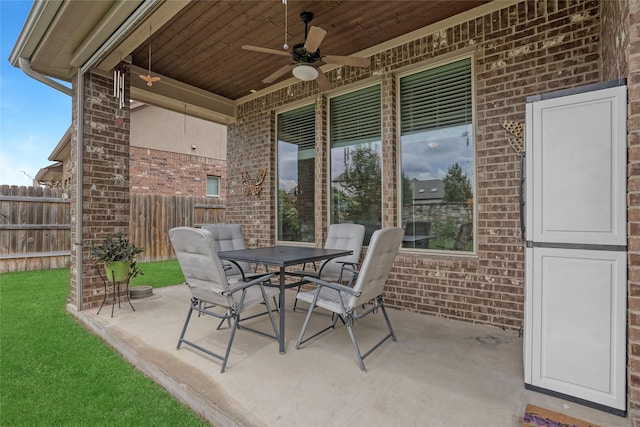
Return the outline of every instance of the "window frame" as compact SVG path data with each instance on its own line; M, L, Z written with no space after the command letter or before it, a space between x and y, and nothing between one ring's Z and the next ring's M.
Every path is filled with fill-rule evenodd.
M318 125L315 115L317 104L316 100L307 100L288 105L284 108L274 111L275 115L274 120L274 148L275 156L274 160L275 180L274 202L275 210L275 240L276 244L284 244L296 246L315 246L315 231L318 227L315 216L315 208L313 217L314 235L314 241L308 242L289 240L283 240L279 238L279 223L280 225L279 210L280 202L278 197L279 191L279 160L278 137L279 119L280 115L292 111L306 107L313 106L314 116L314 167L314 200L316 196L315 172L317 171L317 158L315 154L316 147L318 143L316 130Z
M429 249L400 247L400 251L409 252L443 254L451 256L460 256L464 257L477 256L477 174L478 170L477 163L477 119L476 94L477 88L476 83L475 56L472 52L465 54L455 55L426 63L400 71L395 74L396 108L395 120L396 132L396 153L397 171L396 175L397 201L397 226L403 229L402 188L402 117L401 80L406 77L467 59L470 61L471 99L471 127L473 134L473 176L471 184L473 193L473 204L471 208L472 216L472 251L466 251L442 249Z
M221 177L217 175L207 175L206 178L206 190L205 188L206 197L215 198L220 198L221 181ZM212 179L216 179L217 181L217 194L209 194L209 181L210 177Z
M332 224L332 217L331 213L332 209L331 192L331 171L332 173L331 163L332 159L331 154L332 145L331 136L331 128L332 124L331 117L331 101L332 99L375 86L379 86L380 100L380 108L379 112L380 118L380 141L381 145L380 152L380 165L381 173L380 177L381 183L381 192L384 187L385 163L383 148L383 130L384 120L382 112L383 110L383 85L381 80L377 79L374 81L370 81L364 84L360 84L348 87L344 90L334 92L326 96L326 182L324 183L326 191L326 215L327 227ZM382 196L380 200L380 211L382 216ZM365 241L362 246L369 246L365 235ZM383 226L381 221L380 228Z

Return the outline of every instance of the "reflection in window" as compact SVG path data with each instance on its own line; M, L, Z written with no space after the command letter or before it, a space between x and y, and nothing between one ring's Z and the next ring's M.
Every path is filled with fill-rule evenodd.
M277 146L278 184L277 205L278 209L277 228L277 239L281 241L304 242L314 242L314 197L315 157L315 119L314 104L282 113L277 116Z
M471 60L467 58L459 61L400 78L401 169L401 221L405 230L404 247L442 250L473 251L473 188L474 166Z
M376 85L330 99L330 203L331 223L359 223L366 227L364 244L368 244L373 230L381 228L381 129L380 86Z

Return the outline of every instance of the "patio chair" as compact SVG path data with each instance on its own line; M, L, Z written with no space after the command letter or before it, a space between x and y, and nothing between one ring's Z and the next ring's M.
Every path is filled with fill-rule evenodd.
M246 309L264 303L274 331L273 335L242 325L242 329L246 329L268 337L278 339L278 333L268 300L279 294L279 289L275 287L267 287L263 284L275 274L267 274L253 279L247 282L240 280L230 280L225 273L223 265L215 250L211 235L207 230L188 227L178 227L169 230L169 236L192 296L188 313L177 346L177 350L184 343L221 360L222 364L220 372L224 372L228 359L236 330L240 328L241 316ZM212 316L221 320L218 330L225 319L230 325L231 331L226 350L224 355L219 354L185 338L185 334L193 311ZM226 311L221 314L210 309L218 306ZM265 313L261 313L241 320L247 320Z
M334 329L338 318L342 319L348 330L361 370L366 371L363 361L367 356L389 338L396 339L383 303L383 290L396 255L401 245L404 232L401 228L391 227L374 232L361 268L358 274L353 288L339 284L328 282L308 275L305 279L318 285L314 291L298 293L297 298L311 304L296 344L297 349L307 341L330 329ZM389 332L369 350L362 354L358 346L353 329L353 322L379 310L382 312L387 327ZM330 325L309 337L305 339L304 335L312 315L317 306L338 315L333 317ZM355 310L368 302L373 302L372 306L359 314ZM325 292L319 291L325 288Z
M216 251L226 251L246 249L242 226L239 224L215 223L217 224L206 224L201 227L209 232L213 241ZM257 273L257 267L253 270L248 262L225 261L223 263L226 273L230 280L236 279L240 279L245 282L257 277L264 275L266 273ZM274 296L274 306L276 311L280 310ZM266 265L264 269L268 271Z
M353 251L352 255L332 259L324 261L318 269L314 263L314 270L308 270L303 267L302 271L293 273L297 276L312 276L330 282L342 283L346 281L351 284L355 276L364 239L365 229L364 225L349 223L342 223L329 225L328 234L325 243L324 248L329 249L344 249ZM295 311L297 307L297 298L294 302L293 310ZM300 292L300 286L297 291Z
M210 234L213 241L216 251L225 251L246 249L242 226L239 224L228 224L220 223L218 224L207 224L202 226L202 229L207 230ZM231 277L240 275L245 282L247 278L256 277L255 270L251 268L249 263L245 262L233 262L223 261L227 276Z

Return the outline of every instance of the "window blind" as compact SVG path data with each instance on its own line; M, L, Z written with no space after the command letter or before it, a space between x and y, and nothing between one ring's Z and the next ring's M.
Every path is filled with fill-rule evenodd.
M436 128L448 127L472 122L471 59L467 58L459 61L400 78L400 96L401 130L402 135L406 135Z
M330 131L331 147L337 147L355 143L377 141L381 139L381 111L380 86L377 85L332 98L330 102Z
M299 151L306 151L311 150L312 155L315 148L315 112L314 103L306 106L279 114L278 116L277 133L278 131L277 140L298 145Z

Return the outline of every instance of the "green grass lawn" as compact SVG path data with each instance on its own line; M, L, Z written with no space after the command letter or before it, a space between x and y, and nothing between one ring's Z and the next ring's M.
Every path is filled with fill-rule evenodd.
M138 263L139 266L144 274L136 277L132 279L130 285L135 286L150 285L155 288L183 283L185 282L184 276L177 260L172 260L168 261L162 261L146 263Z
M152 381L136 370L100 339L87 331L66 311L65 299L69 293L69 269L55 269L51 270L0 274L0 426L206 426L205 422ZM135 279L138 285L150 284L164 286L183 282L182 274L176 261L140 264L146 274Z

